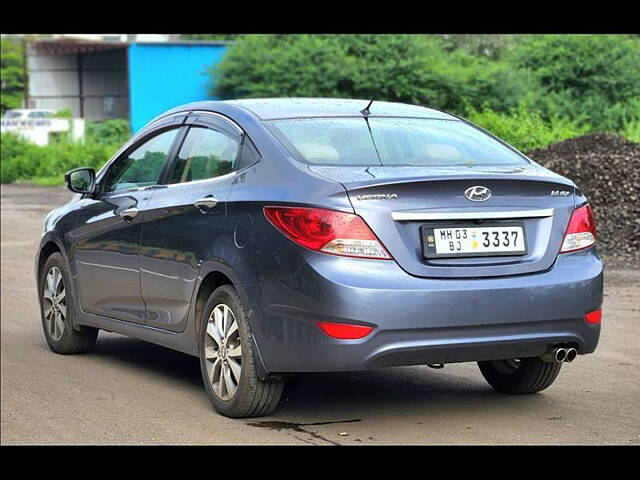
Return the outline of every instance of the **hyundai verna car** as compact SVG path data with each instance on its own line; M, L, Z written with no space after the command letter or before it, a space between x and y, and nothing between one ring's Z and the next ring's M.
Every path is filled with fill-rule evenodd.
M494 389L510 394L536 393L552 384L564 363L594 351L599 339L603 282L593 214L585 197L572 181L549 171L485 131L453 115L413 105L338 99L258 99L193 103L161 114L127 142L98 173L85 167L68 172L64 179L75 195L69 203L52 211L46 218L36 263L44 335L52 351L66 354L90 351L100 329L135 337L199 357L205 389L215 409L230 417L267 415L277 406L286 378L296 372L343 372L394 366L478 362L482 374Z

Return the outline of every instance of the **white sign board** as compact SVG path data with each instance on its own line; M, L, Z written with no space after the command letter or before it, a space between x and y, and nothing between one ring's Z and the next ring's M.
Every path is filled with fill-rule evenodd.
M40 145L48 145L50 136L50 133L66 132L70 132L70 138L76 141L84 141L85 123L84 119L44 118L40 119L0 119L0 129L2 133L9 132L19 135L31 142Z

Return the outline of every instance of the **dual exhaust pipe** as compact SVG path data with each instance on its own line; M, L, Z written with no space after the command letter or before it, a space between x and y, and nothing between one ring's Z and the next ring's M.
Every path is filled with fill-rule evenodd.
M577 351L574 347L565 348L561 347L559 348L555 348L541 357L543 361L554 363L560 363L565 362L569 363L575 360L577 356Z

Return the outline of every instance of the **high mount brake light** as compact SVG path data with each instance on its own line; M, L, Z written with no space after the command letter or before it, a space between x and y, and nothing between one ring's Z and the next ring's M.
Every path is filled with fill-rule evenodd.
M590 205L586 204L576 209L572 213L560 252L561 253L571 252L588 248L596 243L596 227L594 217Z
M362 218L354 214L318 208L294 207L270 207L263 207L266 218L283 234L298 244L312 250L342 256L379 259L393 259Z

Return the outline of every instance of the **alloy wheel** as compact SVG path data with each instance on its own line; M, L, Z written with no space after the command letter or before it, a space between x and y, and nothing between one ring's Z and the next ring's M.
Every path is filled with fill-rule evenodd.
M54 341L58 341L62 338L65 328L67 315L66 292L61 271L58 267L53 266L46 275L43 295L44 307L44 314L46 329L50 336Z
M237 321L230 307L225 304L218 304L213 309L207 322L205 341L205 354L207 374L209 381L216 396L223 400L227 401L231 399L237 390L241 374L242 351Z

